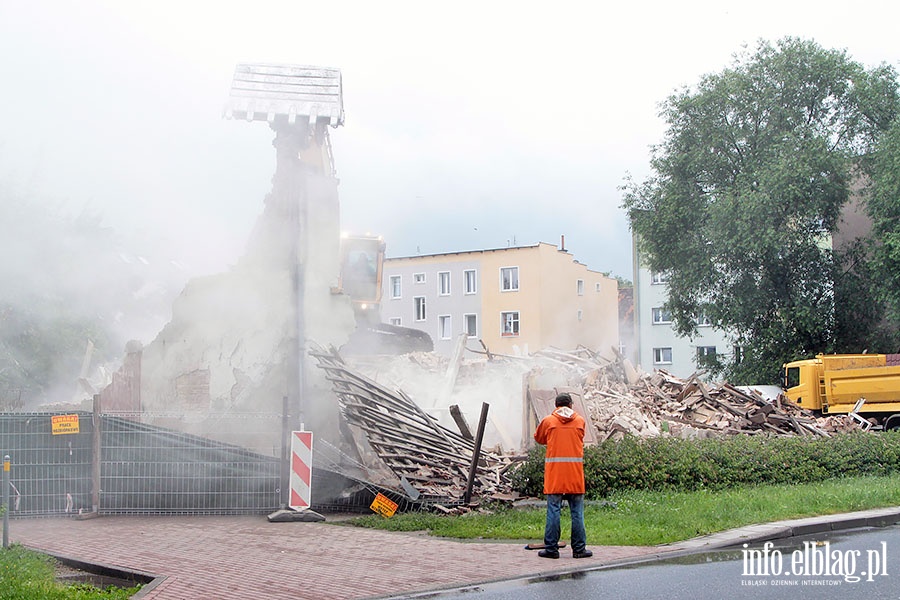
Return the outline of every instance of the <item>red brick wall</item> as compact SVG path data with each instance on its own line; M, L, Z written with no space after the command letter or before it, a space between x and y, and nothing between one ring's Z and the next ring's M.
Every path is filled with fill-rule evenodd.
M141 409L140 389L141 377L141 364L142 350L138 350L126 353L121 367L113 376L110 384L100 392L101 408L103 412L132 412L139 413Z

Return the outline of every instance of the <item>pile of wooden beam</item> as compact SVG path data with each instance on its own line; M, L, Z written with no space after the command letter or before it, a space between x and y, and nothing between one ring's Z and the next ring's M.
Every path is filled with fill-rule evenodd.
M683 380L661 370L650 374L637 375L619 361L596 362L593 369L586 362L581 365L583 399L600 440L631 435L646 437L669 435L684 437L707 437L712 435L754 434L827 436L832 433L848 431L858 428L858 424L847 416L818 417L791 402L783 394L769 400L753 389L740 389L727 383L718 384L706 383L696 376Z
M697 375L683 380L662 370L641 374L619 355L616 359L606 359L587 349L580 348L570 352L553 349L543 350L533 356L541 364L534 369L545 369L548 364L569 371L569 375L561 379L569 392L580 390L585 411L589 414L599 441L631 435L643 437L670 435L681 437L703 437L740 434L803 435L827 436L833 433L859 429L859 424L850 417L841 415L819 417L789 401L783 394L771 399L750 388L738 388L727 383L706 383ZM580 379L580 386L573 382L573 373ZM540 393L531 390L529 397L539 397Z
M442 426L401 390L392 391L346 365L336 350L316 347L309 352L324 370L338 399L344 427L349 429L361 463L369 467L369 479L376 480L387 469L394 475L393 481L380 480L378 484L393 488L415 502L436 505L454 505L462 503L464 498L504 497L512 491L505 472L513 462L512 458L481 450L470 488L470 475L477 444L471 438ZM379 463L373 461L373 452Z
M524 431L530 433L541 418L553 410L553 399L559 391L571 392L578 410L592 423L584 441L589 444L631 435L640 437L669 436L696 438L742 434L797 435L825 436L858 428L858 423L845 416L818 417L790 402L783 394L769 399L752 389L704 382L698 375L683 380L663 371L642 374L620 357L610 360L584 348L565 352L551 348L529 356L505 357L494 353L488 362L479 361L480 368L471 369L457 356L450 383L456 382L458 372L475 379L501 376L511 384L524 373ZM310 353L324 369L340 404L342 427L368 480L413 502L435 507L450 506L452 511L485 498L504 500L515 499L506 472L522 456L515 456L525 448L498 447L490 453L481 448L473 477L472 466L478 443L456 405L449 408L459 431L444 427L401 389L391 390L346 364L335 349L314 348ZM411 369L438 376L428 380L434 396L428 406L447 399L452 385L434 385L447 377L447 359L418 356L400 359L392 366L406 374L404 388L421 378L404 370ZM514 363L516 370L501 369L503 361ZM386 366L380 364L383 377Z

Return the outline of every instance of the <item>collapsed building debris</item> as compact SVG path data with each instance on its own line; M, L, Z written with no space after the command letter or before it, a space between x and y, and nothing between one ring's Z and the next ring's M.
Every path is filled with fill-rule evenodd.
M629 434L640 436L676 435L682 437L706 437L712 434L753 434L765 432L777 435L828 435L827 426L818 419L792 404L779 399L775 403L765 400L759 393L752 390L745 392L728 384L708 385L695 376L685 380L678 379L662 370L643 377L623 394L612 386L590 385L585 388L586 403L591 407L591 417L595 427L605 434L604 439Z
M570 354L550 349L537 355L578 372L581 382L581 392L583 400L599 439L618 439L626 435L646 437L669 435L684 437L707 437L714 435L754 434L827 436L832 433L850 431L860 427L854 420L844 415L820 417L796 405L781 394L770 400L752 388L739 388L727 383L716 384L704 382L696 373L684 381L660 369L652 374L640 374L624 360L606 360L583 348Z
M469 473L477 447L472 439L442 426L401 390L394 392L347 366L334 348L327 350L318 347L309 351L326 373L340 404L340 411L359 460L367 469L369 478L386 487L392 487L418 503L438 506L462 504L469 482ZM514 461L511 457L481 450L471 489L476 497L506 499L512 491L505 473ZM393 474L393 481L384 481L384 466Z
M848 416L819 417L787 400L782 394L770 399L753 389L705 382L696 374L684 380L665 372L641 373L620 357L610 360L584 348L568 352L549 348L525 358L493 355L489 362L463 366L477 377L489 377L493 368L504 361L514 362L524 374L521 446L481 451L473 487L476 499L516 500L507 471L522 458L521 451L531 445L530 435L539 420L551 411L556 393L570 391L578 409L590 419L584 442L588 445L626 436L699 438L736 435L797 435L826 436L860 427ZM339 403L344 435L368 480L418 505L448 511L463 509L468 476L476 446L469 428L457 405L448 406L460 432L442 425L397 385L396 392L346 364L336 349L315 346L309 353L325 372ZM392 374L392 361L403 361L405 374L410 365L432 374L444 371L446 361L418 354L414 357L383 357L381 375Z

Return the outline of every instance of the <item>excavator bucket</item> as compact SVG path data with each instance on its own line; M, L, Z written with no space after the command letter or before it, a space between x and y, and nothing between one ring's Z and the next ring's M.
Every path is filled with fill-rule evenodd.
M342 97L341 73L338 69L298 65L254 64L238 64L235 69L229 101L225 109L225 117L230 119L263 120L271 123L278 117L284 118L290 123L304 119L312 124L325 119L333 128L342 125L344 116Z

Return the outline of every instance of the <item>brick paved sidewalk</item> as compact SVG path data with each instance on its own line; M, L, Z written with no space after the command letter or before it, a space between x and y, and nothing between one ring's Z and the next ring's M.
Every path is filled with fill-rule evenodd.
M320 523L271 523L263 516L202 516L156 517L116 516L85 520L58 518L11 520L9 541L82 561L165 576L163 581L138 596L154 600L235 599L248 600L307 599L314 600L372 598L463 586L518 577L548 574L680 550L676 547L591 547L595 557L576 561L569 552L562 552L559 560L540 559L534 551L524 550L522 543L464 542L430 537L423 534L405 534Z

